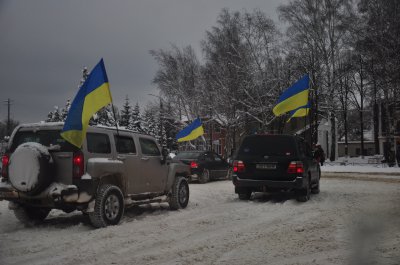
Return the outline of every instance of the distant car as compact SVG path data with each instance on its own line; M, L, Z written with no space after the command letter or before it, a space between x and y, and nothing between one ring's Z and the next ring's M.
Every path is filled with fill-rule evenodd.
M220 156L214 152L210 151L181 151L172 159L179 160L188 165L190 165L191 171L191 179L193 180L197 179L201 183L205 183L215 179L227 179L228 174L229 166L228 162Z
M314 158L310 146L301 138L297 136L287 135L254 135L245 137L233 162L233 171L232 180L235 187L235 191L241 200L246 200L250 199L252 192L257 191L261 192L287 190L294 190L298 201L304 202L309 200L311 192L315 194L319 193L320 173L320 168L318 162Z

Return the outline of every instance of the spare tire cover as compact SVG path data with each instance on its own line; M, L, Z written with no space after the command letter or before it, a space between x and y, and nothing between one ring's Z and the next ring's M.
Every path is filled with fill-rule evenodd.
M38 193L50 183L45 179L50 177L47 176L50 158L50 155L46 147L38 143L29 142L20 145L13 153L10 158L9 171L9 178L13 187L22 192L33 193Z

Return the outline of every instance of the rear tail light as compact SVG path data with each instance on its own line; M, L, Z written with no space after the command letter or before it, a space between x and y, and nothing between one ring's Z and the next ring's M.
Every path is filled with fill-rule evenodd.
M81 178L84 173L84 156L82 152L75 152L73 156L73 178Z
M190 164L191 169L197 169L198 167L198 163L194 161L193 160Z
M1 174L3 178L8 178L8 169L10 157L9 154L4 154L2 157L2 170Z
M292 174L300 174L304 173L304 167L302 162L300 161L294 161L290 162L287 172L287 173Z
M245 166L243 162L244 161L236 160L233 163L233 171L236 173L240 173L245 171Z

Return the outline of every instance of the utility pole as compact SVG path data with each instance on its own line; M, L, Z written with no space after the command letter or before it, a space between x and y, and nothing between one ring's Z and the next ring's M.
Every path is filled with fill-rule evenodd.
M4 101L7 105L7 111L8 109L7 118L7 136L10 136L11 132L11 127L10 112L11 101L9 97L6 101Z

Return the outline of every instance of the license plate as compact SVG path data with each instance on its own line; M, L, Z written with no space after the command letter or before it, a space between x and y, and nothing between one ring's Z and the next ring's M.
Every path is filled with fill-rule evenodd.
M265 169L267 170L276 169L276 164L256 164L256 169Z

